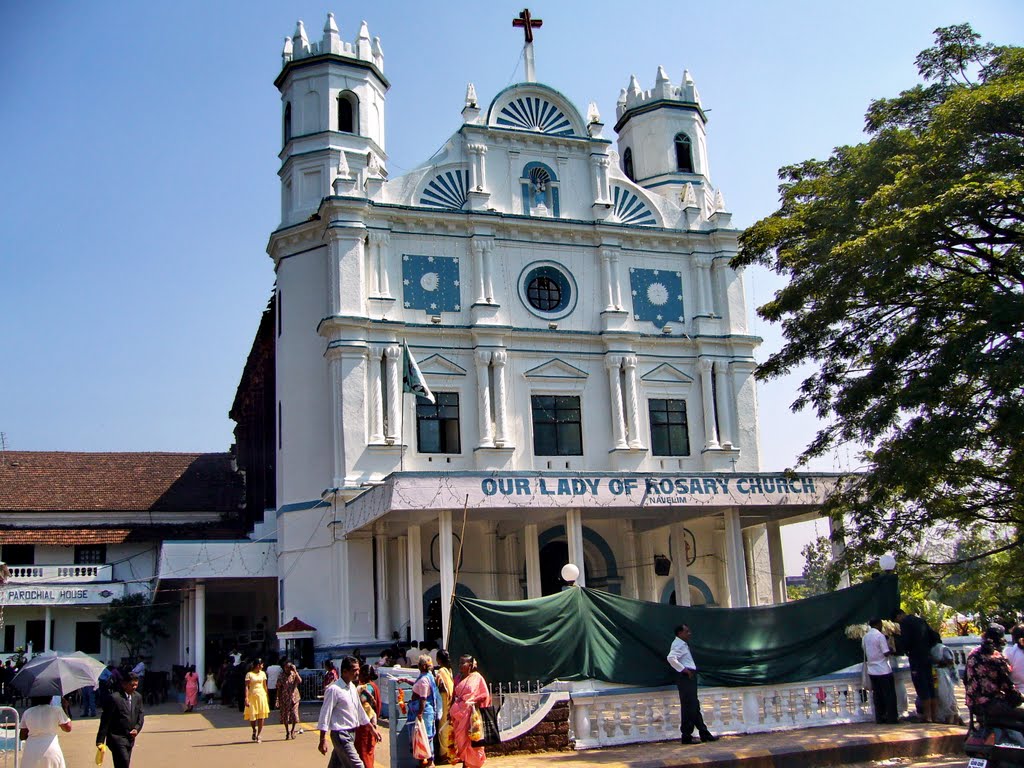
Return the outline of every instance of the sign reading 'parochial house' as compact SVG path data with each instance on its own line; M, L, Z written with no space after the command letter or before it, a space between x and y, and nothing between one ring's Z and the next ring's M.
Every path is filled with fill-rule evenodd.
M0 590L0 605L9 606L54 605L76 605L109 604L113 599L124 597L124 584L112 583L93 585L62 585L34 584L20 586L12 583Z
M381 486L362 495L347 505L342 525L344 532L352 531L394 510L461 509L465 503L470 509L491 508L614 508L633 509L651 507L813 507L821 504L834 489L839 478L835 475L766 473L649 474L596 473L592 474L476 473L437 475L418 473L414 475L394 475Z

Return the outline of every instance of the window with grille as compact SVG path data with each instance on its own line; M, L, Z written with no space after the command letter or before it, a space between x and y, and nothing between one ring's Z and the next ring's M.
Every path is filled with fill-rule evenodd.
M651 434L652 454L658 456L690 456L690 450L685 400L651 399L649 403L649 411Z
M461 452L460 441L459 402L458 393L448 392L434 392L435 403L431 403L425 398L417 396L416 401L417 431L417 449L421 453L457 454Z
M580 398L576 396L533 395L531 399L533 424L534 454L538 456L550 456L583 455Z
M106 563L106 545L75 545L74 563L78 565L98 565Z

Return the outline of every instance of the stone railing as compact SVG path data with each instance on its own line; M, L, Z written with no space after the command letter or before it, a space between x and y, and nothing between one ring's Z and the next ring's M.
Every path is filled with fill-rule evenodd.
M65 584L99 582L112 582L112 565L69 565L21 565L9 566L10 572L10 581L13 585L22 584L40 584L44 583L57 584Z
M846 672L811 681L745 688L702 687L699 692L704 720L715 734L741 734L870 721L874 719L869 692L862 691L859 667L857 672ZM616 688L594 691L575 690L570 694L572 707L571 722L576 750L623 744L678 739L680 714L677 689L671 686L659 688ZM909 670L902 669L897 672L897 692L900 710L905 712L907 702L906 687L909 683Z

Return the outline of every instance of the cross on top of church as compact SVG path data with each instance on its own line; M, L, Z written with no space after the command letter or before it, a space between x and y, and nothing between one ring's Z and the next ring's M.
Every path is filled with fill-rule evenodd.
M525 43L528 44L532 43L534 38L533 33L533 29L541 27L544 21L540 19L532 19L529 9L524 9L517 18L512 21L513 26L523 28L524 32Z

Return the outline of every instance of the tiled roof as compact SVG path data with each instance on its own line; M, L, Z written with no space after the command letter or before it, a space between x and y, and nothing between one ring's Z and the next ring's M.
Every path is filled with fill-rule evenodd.
M241 475L233 469L230 453L95 453L0 451L0 512L31 511L116 511L237 512L243 502L244 487Z
M239 539L246 533L240 527L232 528L221 525L210 526L198 525L179 526L167 525L153 525L128 528L97 527L93 528L22 528L6 527L0 530L0 544L52 545L69 546L75 545L118 544L128 542L146 542L170 539L177 540L192 540Z
M307 624L296 617L294 617L289 621L278 628L276 632L299 632L314 631L317 629Z

